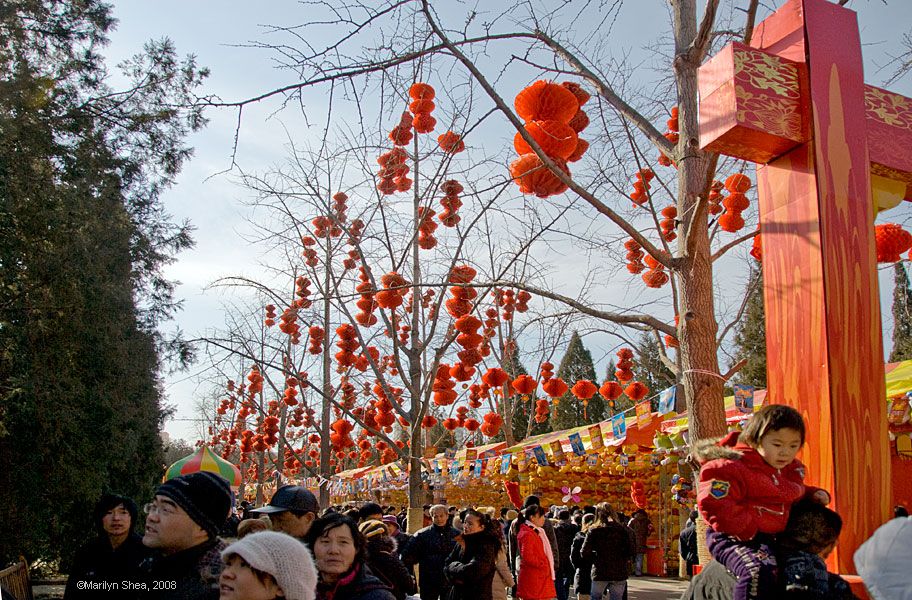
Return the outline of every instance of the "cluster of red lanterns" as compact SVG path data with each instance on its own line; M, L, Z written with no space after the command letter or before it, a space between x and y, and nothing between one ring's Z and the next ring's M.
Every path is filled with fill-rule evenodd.
M438 406L447 406L452 404L456 401L457 393L455 390L456 384L452 379L450 374L451 366L445 363L441 363L438 367L432 387L434 404Z
M715 216L723 211L722 201L725 197L722 193L725 184L718 180L713 180L708 198L708 214Z
M356 305L359 311L354 318L358 324L367 327L371 326L377 323L377 317L373 313L378 305L375 299L374 289L370 281L369 275L366 267L361 266L359 270L359 283L354 290L360 294L360 298L356 301Z
M483 435L487 437L493 437L498 434L503 424L503 419L497 412L488 412L483 417L483 421L480 427L480 430Z
M440 189L445 195L440 202L443 209L438 217L443 225L447 227L454 227L460 222L461 218L457 212L462 205L459 195L464 191L464 187L458 181L450 179L445 181L441 184Z
M319 263L319 258L316 250L314 247L316 244L316 240L310 236L302 236L301 240L304 247L302 251L302 256L305 260L305 264L310 267L316 267Z
M465 145L461 136L451 131L448 131L438 137L438 146L446 153L453 154L461 152L465 150Z
M409 283L403 276L394 271L381 276L381 280L382 290L376 292L374 298L377 304L382 308L390 310L397 308L402 305L404 297L409 293L408 287Z
M651 188L650 182L655 176L654 172L649 168L637 170L636 179L633 184L634 190L629 196L634 203L639 206L645 205L648 201L650 196L649 191Z
M672 242L677 238L676 231L677 224L676 220L677 214L677 208L671 205L664 208L660 211L662 218L659 223L663 238L667 242Z
M581 159L589 144L577 136L589 123L589 119L582 107L589 99L589 94L576 83L566 82L559 84L543 80L539 80L519 92L514 101L516 112L525 122L524 128L553 162L567 175L571 174L566 163ZM552 172L544 164L518 132L514 139L514 147L519 155L510 165L511 176L518 185L522 193L544 198L564 192L568 187Z
M433 219L436 213L431 207L418 207L418 244L421 249L428 250L434 248L437 244L437 238L433 235L437 227L436 223Z
M274 304L269 304L264 307L265 311L264 325L267 327L271 327L275 325L276 312L276 308Z
M679 119L678 121L679 110L677 106L671 108L671 117L666 121L667 131L663 136L673 144L677 144L679 140ZM669 157L662 152L661 151L658 160L659 164L663 166L670 166L674 163Z
M652 256L647 254L643 258L644 263L648 268L641 276L646 286L652 288L660 288L669 281L669 276L664 270L664 265L657 260Z
M336 328L336 333L339 338L335 344L340 350L334 356L340 370L354 366L358 358L354 351L360 347L360 343L355 329L350 323L344 323Z
M721 201L726 211L718 219L719 227L725 232L736 232L743 228L745 223L741 213L749 207L749 202L745 194L752 185L750 178L742 173L736 173L728 177L725 182L725 188L730 194Z
M912 234L904 230L900 225L892 223L883 223L875 226L875 238L876 258L878 263L891 263L901 260L901 254L909 250L912 245ZM912 259L912 253L910 253L910 259Z
M633 274L640 274L645 268L643 261L644 253L639 243L635 240L631 238L624 243L624 246L627 251L625 258L628 261L626 266L628 271Z
M679 348L679 341L676 336L669 335L665 334L664 338L666 346L670 348ZM674 320L676 331L679 324L679 315L676 315ZM757 237L759 238L759 234Z
M310 354L317 355L321 354L323 350L323 344L325 337L325 332L322 327L315 325L309 327L308 334L309 332L309 344L308 351Z
M286 386L283 392L283 401L287 406L292 407L298 405L298 398L297 400L299 380L295 377L288 377L286 380Z
M456 353L462 368L450 373L459 381L468 381L461 378L470 372L474 374L476 365L483 359L478 347L487 339L477 331L482 325L482 321L471 314L464 314L455 320L454 328L458 333L455 341L463 349Z
M407 161L408 153L402 148L395 145L392 149L380 155L377 159L380 169L377 174L379 181L376 188L384 195L390 195L399 191L403 192L411 189L412 181L408 176L410 169Z
M412 101L408 107L413 116L412 124L416 133L430 133L436 125L436 120L431 114L435 108L433 100L435 96L435 90L431 85L421 82L417 82L412 84L409 90L409 95Z

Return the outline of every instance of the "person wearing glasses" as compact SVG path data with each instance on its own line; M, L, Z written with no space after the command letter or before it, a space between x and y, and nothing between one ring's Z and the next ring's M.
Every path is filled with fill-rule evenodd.
M75 555L66 586L64 596L65 600L75 600L97 597L99 592L88 588L90 583L98 584L102 582L118 582L137 574L139 566L149 553L142 543L142 537L133 530L137 521L138 511L135 503L129 498L113 494L103 494L95 506L92 519L98 537L80 548ZM105 595L112 600L126 595L115 593Z
M147 515L143 544L155 553L142 564L148 597L167 600L216 600L219 596L219 577L223 567L221 553L226 547L216 535L227 519L231 507L230 484L218 475L208 472L197 472L170 479L159 486L152 501L143 508Z

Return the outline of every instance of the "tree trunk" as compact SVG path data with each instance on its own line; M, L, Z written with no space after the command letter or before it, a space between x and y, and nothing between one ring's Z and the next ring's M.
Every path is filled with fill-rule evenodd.
M331 358L330 345L331 341L330 322L330 287L332 282L330 274L331 246L331 237L327 236L326 252L324 259L324 301L323 312L324 344L322 359L322 387L323 393L321 423L320 428L319 503L322 508L330 506L330 493L328 481L332 473L330 466L331 455L330 434L331 404L330 399L333 393L331 381Z

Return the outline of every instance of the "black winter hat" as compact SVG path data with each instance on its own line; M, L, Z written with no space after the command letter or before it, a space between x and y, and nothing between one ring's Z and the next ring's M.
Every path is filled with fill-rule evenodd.
M156 495L160 495L170 498L186 512L190 518L208 533L211 537L215 537L226 521L231 507L231 495L230 486L227 480L213 473L205 471L201 471L176 477L168 480L159 486Z

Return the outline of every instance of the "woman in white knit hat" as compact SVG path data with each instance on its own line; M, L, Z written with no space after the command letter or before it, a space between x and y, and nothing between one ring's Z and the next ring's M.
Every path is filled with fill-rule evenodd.
M274 600L279 597L288 600L315 600L317 574L311 554L307 547L298 540L284 533L265 531L251 534L227 547L221 555L225 565L220 577L220 600Z

